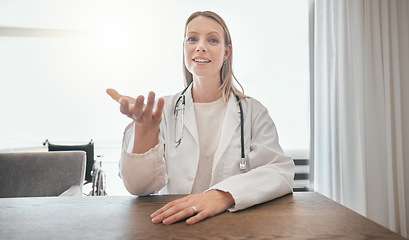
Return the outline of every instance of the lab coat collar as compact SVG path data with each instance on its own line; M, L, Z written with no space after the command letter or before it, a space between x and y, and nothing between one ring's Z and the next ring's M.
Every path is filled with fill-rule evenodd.
M193 104L192 92L192 88L193 84L190 84L189 88L186 90L185 95L185 118L184 125L185 125L187 129L193 137L197 145L199 144L197 127L196 122L195 114Z
M234 94L230 93L229 99L224 120L222 126L220 139L219 144L214 156L213 165L213 173L215 169L215 168L220 160L226 149L230 143L233 136L240 123L240 116L238 104Z

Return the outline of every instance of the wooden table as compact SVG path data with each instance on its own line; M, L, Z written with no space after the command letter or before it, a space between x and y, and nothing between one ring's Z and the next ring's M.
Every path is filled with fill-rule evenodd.
M0 199L0 239L148 239L292 239L403 239L402 237L335 202L317 193L296 193L235 213L225 212L217 216L191 226L186 225L184 221L168 226L160 224L152 224L150 214L163 205L171 200L181 197L176 195L170 196L135 197L130 196L86 197L10 198Z

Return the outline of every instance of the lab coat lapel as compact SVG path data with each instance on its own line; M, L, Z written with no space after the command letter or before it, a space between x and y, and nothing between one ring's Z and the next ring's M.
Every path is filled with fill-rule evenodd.
M222 126L220 139L219 144L214 156L213 165L213 173L215 169L215 168L229 144L236 130L240 123L240 119L239 110L237 104L237 102L233 93L231 93L229 99L224 120Z
M198 137L198 133L195 115L194 109L192 96L191 93L192 83L189 88L187 90L185 94L186 98L184 99L186 100L185 107L185 116L184 124L186 128L190 133L193 137L195 141L197 146L199 142Z

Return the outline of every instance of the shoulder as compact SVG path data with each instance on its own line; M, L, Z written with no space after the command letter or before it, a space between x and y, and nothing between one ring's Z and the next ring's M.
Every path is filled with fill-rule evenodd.
M259 101L257 99L249 97L246 97L241 100L245 112L248 111L252 113L252 115L256 115L260 113L261 112L268 112L267 108Z

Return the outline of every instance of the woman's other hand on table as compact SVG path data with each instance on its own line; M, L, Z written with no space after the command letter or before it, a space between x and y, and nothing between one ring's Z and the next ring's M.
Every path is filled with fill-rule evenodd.
M230 206L234 204L234 200L230 193L217 190L212 190L202 193L196 194L192 194L180 199L170 202L155 212L151 215L153 224L161 223L168 225L182 220L187 218L186 223L190 225L201 221L207 218L212 217L227 210Z

